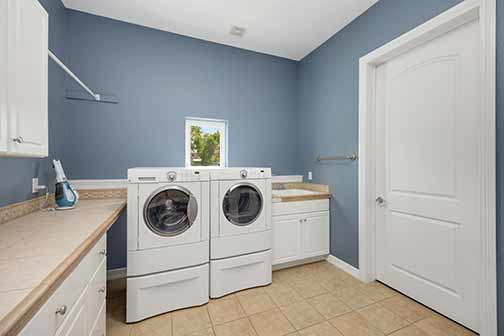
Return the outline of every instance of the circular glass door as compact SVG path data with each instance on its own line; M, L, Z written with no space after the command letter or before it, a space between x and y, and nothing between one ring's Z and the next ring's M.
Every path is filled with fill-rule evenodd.
M263 207L263 199L260 191L253 185L243 183L234 186L228 190L223 199L223 212L228 221L237 226L247 226L253 223L260 215Z
M176 236L184 232L190 228L194 222L196 218L198 210L197 202L191 193L186 189L178 186L174 186L155 192L146 202L144 208L144 219L147 226L152 232L162 236Z

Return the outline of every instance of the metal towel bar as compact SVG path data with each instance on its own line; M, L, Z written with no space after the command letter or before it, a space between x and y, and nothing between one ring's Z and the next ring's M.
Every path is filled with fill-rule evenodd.
M318 156L317 159L318 162L323 161L354 161L358 159L357 155L353 154L351 155L343 155L333 156L329 156L321 157L323 156Z

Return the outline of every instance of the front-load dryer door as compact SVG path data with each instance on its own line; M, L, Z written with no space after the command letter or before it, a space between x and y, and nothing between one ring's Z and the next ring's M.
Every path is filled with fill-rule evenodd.
M139 240L138 244L140 249L145 249L200 242L202 237L201 234L201 218L200 214L201 208L201 184L198 182L188 182L178 185L141 184L139 187Z
M220 236L236 235L267 230L266 220L265 201L266 201L265 192L266 184L264 180L247 181L224 181L220 182Z

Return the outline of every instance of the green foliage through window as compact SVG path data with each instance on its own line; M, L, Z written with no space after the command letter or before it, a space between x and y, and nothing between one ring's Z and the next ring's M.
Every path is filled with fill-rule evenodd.
M220 166L220 134L217 129L197 126L191 126L191 166Z

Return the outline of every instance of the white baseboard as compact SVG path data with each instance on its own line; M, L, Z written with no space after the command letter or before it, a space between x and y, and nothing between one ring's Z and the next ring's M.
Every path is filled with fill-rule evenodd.
M360 280L360 274L359 269L358 269L342 260L332 255L329 255L326 260L333 265L337 267L351 275L356 278Z
M116 269L112 269L107 271L107 280L114 280L126 278L127 273L126 272L126 268L118 268Z
M275 271L279 270L298 266L302 265L316 262L324 260L326 260L327 256L328 255L324 255L320 256L314 257L290 262L279 264L272 265L272 270Z
M123 189L127 187L127 179L110 179L94 180L85 180L70 180L70 183L78 190L102 189Z

